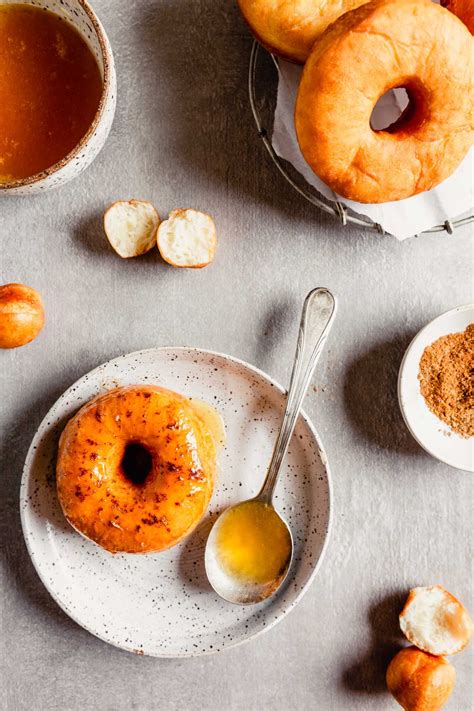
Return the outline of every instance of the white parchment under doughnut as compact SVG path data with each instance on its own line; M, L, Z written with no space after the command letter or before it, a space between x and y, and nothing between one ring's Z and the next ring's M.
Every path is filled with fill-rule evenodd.
M294 127L294 111L297 89L303 68L279 59L279 82L272 141L275 150L279 156L290 162L309 184L316 188L323 196L331 200L338 200L346 205L357 214L366 216L378 223L388 232L401 240L469 212L473 205L473 192L474 162L472 149L454 174L436 188L416 196L399 201L380 204L364 204L341 198L316 176L304 159L299 148ZM386 125L396 119L406 104L406 94L402 91L397 90L386 96L377 106L377 114L373 120Z

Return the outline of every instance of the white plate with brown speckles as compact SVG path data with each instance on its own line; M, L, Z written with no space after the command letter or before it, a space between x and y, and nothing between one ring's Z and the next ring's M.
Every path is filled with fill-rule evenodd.
M222 509L257 493L269 462L284 406L283 389L263 372L239 360L221 354L189 348L157 348L125 355L99 366L68 389L53 406L36 433L27 456L22 481L20 499L22 523L28 550L41 580L62 609L81 626L108 643L136 653L160 657L183 657L214 653L246 641L271 628L297 604L318 572L327 543L331 520L331 485L327 462L316 431L304 413L299 417L274 502L291 526L295 544L294 562L284 586L270 599L256 606L239 606L226 603L212 591L204 571L204 546L213 521ZM86 401L113 387L140 383L157 384L211 404L223 415L228 440L220 456L220 471L208 514L190 537L166 552L149 555L112 555L75 532L64 519L56 494L54 471L58 438L66 422Z

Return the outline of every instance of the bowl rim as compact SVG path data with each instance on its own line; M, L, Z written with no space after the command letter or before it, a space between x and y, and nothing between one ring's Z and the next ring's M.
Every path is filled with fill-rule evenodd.
M413 338L406 349L399 367L397 383L397 396L400 412L407 428L411 435L420 447L432 457L436 460L454 469L465 472L472 472L474 469L460 466L452 460L438 454L426 439L422 437L413 425L409 409L403 396L405 383L408 379L406 367L408 359L414 348L418 343L422 342L426 334L435 324L465 311L472 311L474 308L474 302L462 304L447 310L432 319L421 328ZM445 424L439 418L440 424ZM429 409L425 402L425 408ZM449 331L444 335L448 335Z
M75 158L89 141L102 120L105 110L109 93L112 83L111 63L113 59L109 41L98 17L87 0L76 0L88 16L98 39L103 63L103 85L99 104L93 119L87 131L74 148L59 161L40 172L27 177L18 179L0 184L0 193L36 184L57 173Z

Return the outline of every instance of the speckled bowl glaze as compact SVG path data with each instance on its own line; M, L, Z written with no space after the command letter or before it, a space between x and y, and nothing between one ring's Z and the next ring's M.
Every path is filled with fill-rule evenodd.
M325 552L331 520L331 488L327 461L315 430L304 413L299 418L276 494L275 503L291 526L295 544L294 561L284 586L271 599L252 607L229 604L216 595L207 581L204 566L204 547L212 524L221 510L258 492L270 459L284 405L283 389L262 372L243 362L221 354L186 348L162 348L136 352L107 362L79 380L54 405L39 428L28 453L21 486L20 507L24 534L31 558L42 581L63 610L86 629L107 642L136 653L162 657L183 657L214 653L246 641L271 628L297 604L315 576ZM68 419L91 398L113 387L141 383L160 385L212 404L225 419L227 443L220 456L220 471L208 514L194 532L180 544L163 553L147 555L111 555L74 531L66 522L57 499L54 474L58 438Z
M64 18L81 34L96 58L103 80L103 89L100 103L93 121L88 131L74 150L57 163L38 174L11 182L0 184L0 196L25 195L40 193L65 184L77 176L90 165L102 148L111 129L116 107L116 74L111 46L103 27L87 0L0 0L0 4L11 4L19 2L46 9Z

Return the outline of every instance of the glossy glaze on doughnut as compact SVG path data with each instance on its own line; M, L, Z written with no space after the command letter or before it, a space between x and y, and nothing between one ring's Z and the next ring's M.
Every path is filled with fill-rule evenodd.
M330 27L316 44L304 69L296 103L295 121L298 140L303 155L313 170L326 184L343 197L364 203L377 203L399 200L433 188L454 172L472 144L473 128L472 123L473 39L466 27L447 10L429 0L376 0L344 15ZM395 125L385 130L375 131L370 125L372 111L379 98L391 89L405 86L410 98L410 108Z
M89 402L69 421L60 439L57 466L57 491L65 516L75 529L110 552L140 553L161 551L177 543L193 529L205 513L213 491L216 468L216 439L202 415L202 409L180 395L158 387L141 385L115 389ZM130 452L134 449L144 452L147 474L138 481L130 479Z

